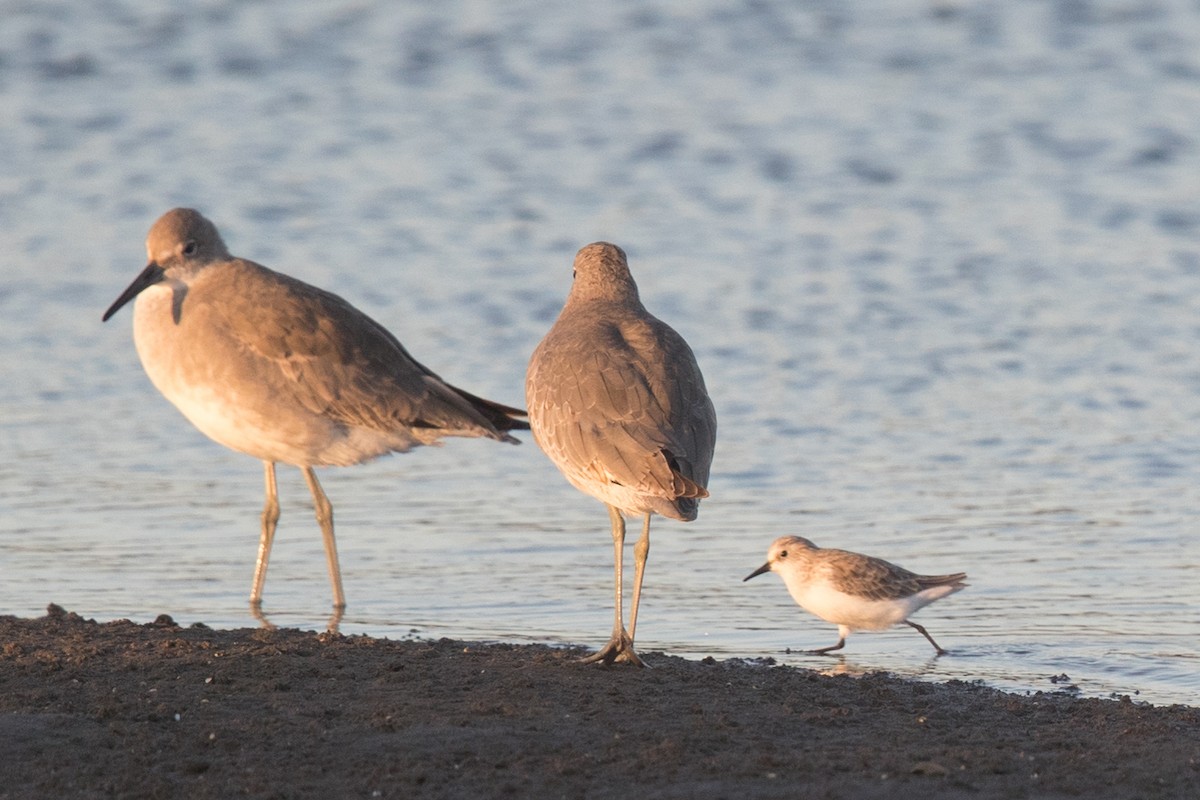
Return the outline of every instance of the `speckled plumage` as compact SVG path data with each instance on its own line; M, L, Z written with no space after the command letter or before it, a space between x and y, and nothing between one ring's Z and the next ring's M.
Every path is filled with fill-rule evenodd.
M941 655L944 651L922 627L908 620L909 616L926 605L966 587L964 573L930 576L917 574L882 559L844 550L820 548L802 537L789 536L777 539L770 547L767 562L744 580L772 570L780 575L794 600L804 608L822 619L838 624L840 638L837 644L812 652L827 652L841 648L850 632L857 630L884 630L900 623L905 623L921 632Z

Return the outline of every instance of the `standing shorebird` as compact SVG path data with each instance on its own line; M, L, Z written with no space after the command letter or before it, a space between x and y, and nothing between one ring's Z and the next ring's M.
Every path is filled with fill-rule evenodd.
M965 588L966 573L931 576L918 575L882 559L838 549L822 549L802 537L790 536L776 539L769 549L767 562L744 579L748 580L771 570L780 575L793 599L802 607L822 619L838 625L840 640L834 645L809 651L813 653L828 653L842 648L848 635L855 630L881 631L903 622L920 632L934 646L939 656L946 653L921 625L908 620L909 616L928 604Z
M608 505L615 553L615 603L613 632L608 644L584 662L628 662L642 666L633 646L642 583L648 552L651 513L687 522L697 518L699 499L709 496L706 487L715 441L716 417L690 346L673 329L650 314L641 303L624 252L617 246L601 242L582 247L574 261L574 284L558 319L531 356L526 379L526 399L534 439L574 487ZM644 516L641 538L635 547L635 573L628 630L624 627L622 565L626 514Z
M482 437L517 444L505 431L528 428L523 411L480 398L448 384L412 358L393 334L338 296L252 262L231 256L214 225L195 210L178 208L165 213L152 227L146 240L149 264L102 316L105 321L134 297L134 340L142 365L155 386L202 432L219 443L264 461L266 496L260 543L250 599L252 609L261 619L261 595L279 512L275 473L276 461L299 466L311 491L325 546L337 619L345 602L335 543L332 508L315 475L314 466L348 466L420 445L436 444L443 436Z

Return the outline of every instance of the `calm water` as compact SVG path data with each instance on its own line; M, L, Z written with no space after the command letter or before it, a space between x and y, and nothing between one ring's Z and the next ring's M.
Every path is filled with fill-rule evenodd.
M648 306L691 340L721 420L710 498L695 524L656 523L638 644L690 657L764 657L824 669L974 680L1009 689L1131 695L1147 702L1200 704L1200 139L1200 12L1193 2L627 3L602 16L539 3L311 4L213 3L0 2L0 442L0 614L37 615L52 601L86 616L245 626L262 497L260 464L204 440L147 382L132 347L128 310L102 326L99 315L144 264L144 232L171 205L195 205L216 221L233 251L339 292L397 333L415 355L451 381L496 400L519 404L526 360L566 297L575 249L601 237L624 245ZM455 442L321 477L336 509L348 601L344 632L602 644L610 627L611 546L604 507L572 490L532 443ZM926 641L909 629L852 636L842 659L784 653L833 643L837 631L796 608L774 575L741 583L783 533L885 557L922 572L968 571L971 587L917 617L953 655L935 660ZM276 623L321 628L330 592L304 483L290 467L280 475L284 513L264 600Z

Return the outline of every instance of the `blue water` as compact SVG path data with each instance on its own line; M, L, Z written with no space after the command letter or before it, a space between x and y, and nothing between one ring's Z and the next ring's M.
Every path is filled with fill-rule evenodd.
M151 387L135 358L127 310L103 326L98 317L144 264L143 237L156 216L174 205L195 205L219 225L231 250L340 293L395 332L417 357L456 384L501 401L520 404L525 363L566 297L575 249L598 238L624 246L647 305L693 344L721 424L709 499L695 524L656 521L638 647L694 657L761 657L826 670L976 680L1013 691L1067 691L1161 703L1200 703L1200 347L1200 8L1166 2L621 3L602 13L573 4L187 3L0 2L0 358L0 614L39 615L50 601L87 616L245 626L262 495L260 465L204 439ZM321 475L335 507L348 601L345 633L602 644L611 625L611 547L604 507L570 488L528 438L521 448L467 440ZM884 557L920 572L968 571L971 588L924 610L918 618L952 655L940 658L910 629L852 636L841 658L786 653L833 643L836 629L798 610L773 575L742 583L782 533ZM322 628L330 596L319 536L299 474L281 469L283 516L264 599L275 623Z

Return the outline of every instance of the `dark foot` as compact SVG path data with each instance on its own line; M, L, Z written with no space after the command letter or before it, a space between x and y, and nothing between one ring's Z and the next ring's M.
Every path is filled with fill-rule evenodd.
M806 652L810 654L828 654L843 649L845 642L845 638L841 639L834 645L822 648L811 650Z
M929 634L924 627L916 623L907 620L904 622L922 634L934 647L937 655L940 656L948 654L948 651L944 650Z
M620 637L615 636L600 650L596 653L579 660L581 664L603 663L608 666L617 663L626 663L641 667L647 666L638 656L633 648L632 640L623 631Z

